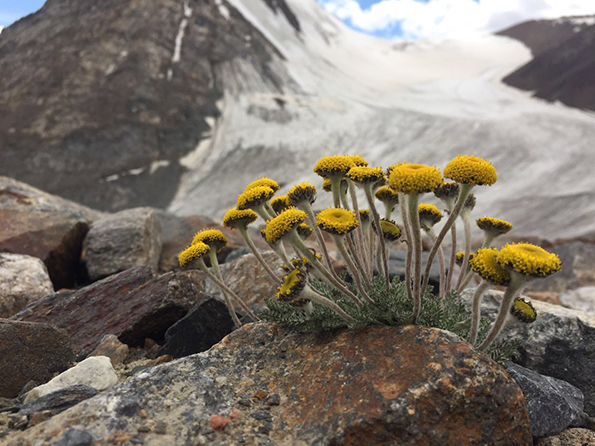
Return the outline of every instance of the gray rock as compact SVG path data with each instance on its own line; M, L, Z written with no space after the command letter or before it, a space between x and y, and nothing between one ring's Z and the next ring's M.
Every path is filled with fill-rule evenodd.
M176 358L182 357L207 350L217 343L233 330L234 325L226 305L218 299L207 297L195 305L186 316L170 327L165 334L165 342L159 351L158 356L168 354Z
M137 208L118 212L98 221L92 226L84 240L82 256L87 268L90 279L94 281L136 266L147 265L151 267L153 271L157 271L162 248L161 229L155 210L148 208Z
M93 436L86 431L77 429L69 429L63 436L56 444L56 446L91 446L93 443Z
M560 306L534 300L533 304L538 313L537 320L530 325L511 320L500 337L504 339L519 339L524 341L513 361L538 373L566 381L582 391L585 398L585 412L591 416L595 415L595 316ZM503 292L491 291L484 296L482 303L482 315L494 320L499 309ZM462 295L469 305L474 289L468 289Z
M560 298L562 305L574 309L580 310L590 314L595 314L595 286L589 286L567 291L561 293Z
M45 382L51 378L54 373L63 371L74 358L70 337L65 331L48 324L20 322L0 319L0 397L13 398L17 396L25 384L32 380L38 382Z
M53 293L54 289L46 267L40 259L26 255L5 253L0 253L0 318L7 318L17 313L30 303L46 295Z
M112 334L108 334L103 337L97 347L89 356L105 356L110 358L112 365L122 364L126 358L129 350L129 346L119 341L118 337Z
M542 439L537 442L536 446L591 446L595 444L595 432L591 430L580 428L571 428L558 435Z
M580 390L566 382L552 377L544 376L511 362L507 367L507 371L522 389L526 403L530 421L531 432L534 437L544 437L558 434L568 427L582 425L584 405L584 396Z
M20 409L19 414L29 416L35 413L49 410L54 415L63 411L77 404L98 394L98 390L92 387L84 385L76 385L64 388L48 394L23 405Z

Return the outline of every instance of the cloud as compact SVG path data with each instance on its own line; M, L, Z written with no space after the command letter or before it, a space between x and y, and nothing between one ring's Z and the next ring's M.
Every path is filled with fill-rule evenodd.
M595 0L431 0L427 1L409 0L380 0L364 10L356 0L318 0L326 9L357 29L374 34L385 34L392 29L398 28L400 32L397 38L414 39L428 37L460 37L487 33L500 30L524 20L544 18L556 18L561 16L595 14Z

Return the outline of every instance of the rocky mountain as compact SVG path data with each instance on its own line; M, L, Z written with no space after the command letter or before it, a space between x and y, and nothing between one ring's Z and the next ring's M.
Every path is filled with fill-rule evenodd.
M336 153L360 153L372 163L386 165L405 160L442 165L459 153L472 153L492 160L501 178L496 186L479 191L477 212L511 219L520 234L553 238L585 235L595 230L595 179L589 173L594 161L595 117L582 111L540 101L502 83L500 79L533 59L530 49L519 41L505 36L488 36L468 41L391 42L355 33L312 0L205 0L101 1L49 0L41 10L4 30L0 38L0 108L9 112L0 114L0 173L101 210L115 210L142 205L160 206L181 215L202 214L220 218L249 180L268 174L286 187L298 180L315 180L312 167L320 156ZM316 205L328 203L322 197Z
M529 21L503 31L499 34L520 40L531 48L534 58L529 62L504 78L504 82L514 87L533 92L534 96L551 101L559 101L568 106L595 111L595 87L592 81L592 74L595 69L595 53L593 49L595 42L595 16L583 16L549 20Z

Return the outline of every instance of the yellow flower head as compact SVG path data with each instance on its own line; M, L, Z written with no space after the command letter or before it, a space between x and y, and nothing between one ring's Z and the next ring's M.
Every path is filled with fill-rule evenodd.
M398 192L390 188L385 186L378 189L375 193L375 197L380 201L386 204L392 205L394 208L394 205L398 204Z
M206 229L196 233L192 241L192 245L202 242L208 245L212 249L218 252L227 245L227 239L223 233L219 230L215 229Z
M502 248L496 260L502 267L509 268L522 275L532 277L546 277L559 271L562 265L560 259L556 254L550 253L538 246L528 243L516 243L508 244Z
M340 208L328 208L318 213L316 217L316 225L323 230L332 234L341 235L347 234L359 226L359 222L354 212Z
M447 209L451 210L459 195L460 187L458 183L452 182L444 182L434 190L434 195L443 202L447 205Z
M419 164L405 163L401 163L390 167L389 187L398 192L402 192L406 194L430 192L442 184L442 175L436 167Z
M534 322L537 318L537 313L534 307L531 302L526 300L522 298L516 298L510 311L512 315L523 322L528 323Z
M331 192L332 190L332 183L330 179L326 178L323 181L323 190L326 192Z
M282 238L303 223L307 216L306 212L293 208L289 208L271 220L267 221L265 232L267 242L273 244L278 242Z
M345 176L355 164L353 160L348 156L341 156L337 155L335 156L329 156L321 158L314 167L314 172L324 178L329 178L335 176Z
M311 227L307 224L305 223L301 223L303 224L298 225L297 230L299 236L304 240L305 240L311 236L313 231Z
M442 214L440 210L434 205L426 203L421 203L418 207L419 217L421 226L426 230L429 230L435 225L442 219Z
M178 258L180 266L183 268L189 265L192 261L196 260L209 253L210 248L206 243L200 242L192 245L183 251L179 253Z
M245 228L256 220L258 216L254 211L250 209L240 210L234 208L227 211L223 219L223 226L233 229L241 228Z
M362 223L366 223L370 221L370 210L368 209L360 209L359 212L360 220Z
M256 180L250 183L246 186L245 191L257 187L261 187L263 186L271 188L275 192L279 191L280 187L278 183L275 181L271 179L265 177Z
M315 202L317 193L314 185L308 182L303 182L294 186L288 191L287 196L290 204L297 207L300 203L307 202L311 204Z
M293 306L302 306L309 300L301 298L300 297L307 283L307 273L298 266L285 276L282 284L278 287L276 297L281 301L286 302Z
M350 169L347 175L350 179L356 183L363 184L368 184L375 183L383 179L384 177L382 168L376 168L364 166L357 166Z
M272 199L270 202L271 207L272 207L276 214L280 214L283 211L290 207L290 204L287 196L285 195L281 195L283 196L278 196Z
M462 265L464 258L464 251L460 251L456 253L455 261L457 265L462 266ZM469 261L474 257L474 253L470 253L469 260Z
M490 217L483 217L476 220L476 223L479 228L484 231L492 234L496 236L502 235L508 233L512 228L512 224L504 220L499 219Z
M463 206L462 212L471 212L474 208L476 204L476 199L475 195L471 193L467 198Z
M478 274L482 278L495 285L499 285L506 286L510 281L510 273L504 268L497 263L496 259L499 253L496 249L490 248L482 248L470 259L469 264L472 270Z
M449 162L444 170L444 176L458 183L476 185L493 185L497 180L497 176L496 171L490 162L475 156L465 156L459 155Z
M368 166L368 163L362 156L358 155L347 155L347 157L351 159L356 166L360 166L364 167Z
M248 209L252 209L256 208L265 203L272 198L275 193L274 190L267 186L256 186L245 191L240 195L237 200L237 209L242 210Z
M402 234L400 228L396 225L394 221L389 220L385 219L380 219L380 227L381 227L384 239L390 242L396 241L400 238Z

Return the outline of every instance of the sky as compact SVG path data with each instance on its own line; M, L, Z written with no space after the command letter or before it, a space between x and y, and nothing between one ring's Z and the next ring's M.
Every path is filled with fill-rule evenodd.
M595 14L595 0L316 0L325 8L356 30L389 39L407 39L463 37L497 31L525 20L587 14ZM25 15L35 12L44 4L46 0L0 0L0 26L7 26Z

